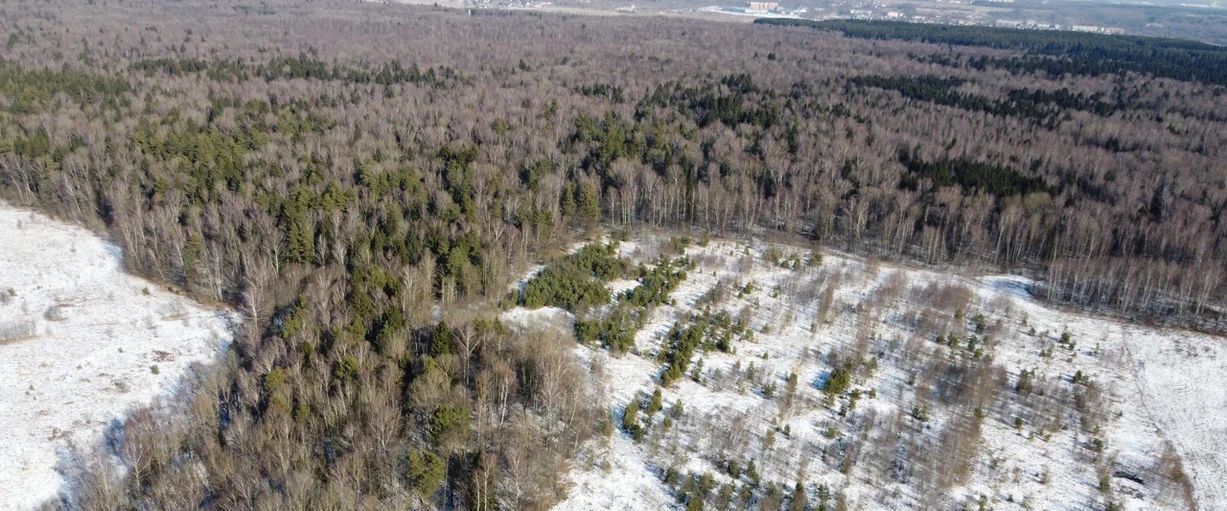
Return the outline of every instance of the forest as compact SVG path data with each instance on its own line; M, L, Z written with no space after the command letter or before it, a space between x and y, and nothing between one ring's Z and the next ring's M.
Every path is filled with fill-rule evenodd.
M1180 80L1195 80L1208 84L1227 85L1227 51L1219 46L1178 39L1058 31L911 23L894 21L834 20L817 21L781 18L763 18L754 22L768 25L809 27L814 29L838 31L848 36L871 39L892 39L952 45L975 46L1020 50L1026 53L1049 56L1046 69L1052 74L1068 73L1097 75L1136 72ZM1017 59L1012 65L1034 70L1046 68L1042 60Z
M562 495L558 477L582 442L615 426L584 384L567 336L525 338L495 320L499 304L553 304L577 311L610 303L622 313L580 320L579 340L624 351L626 329L663 298L689 266L680 258L650 269L625 266L599 245L580 252L508 296L514 281L530 264L559 256L569 244L602 230L665 229L692 236L767 236L903 262L1035 275L1044 299L1126 317L1222 333L1227 292L1227 119L1222 112L1227 52L1193 43L1135 38L843 22L796 28L791 21L733 25L692 20L463 11L379 4L269 2L258 12L230 2L19 2L0 6L0 198L104 231L123 249L128 268L199 299L231 306L243 314L242 334L219 367L202 373L190 402L165 404L132 416L117 450L132 463L126 475L100 461L81 472L81 508L339 509L436 506L475 509L546 509ZM675 352L659 362L681 379L698 329L733 328L725 318L697 318L670 335ZM622 275L653 283L636 294L608 296L599 283Z

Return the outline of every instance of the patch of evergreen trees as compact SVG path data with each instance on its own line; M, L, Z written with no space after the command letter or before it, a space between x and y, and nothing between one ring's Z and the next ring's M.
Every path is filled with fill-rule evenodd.
M906 98L974 111L981 111L995 115L1020 117L1034 119L1050 129L1070 110L1078 110L1106 116L1124 109L1124 101L1104 102L1101 94L1090 95L1072 92L1066 88L1050 91L1031 89L1010 89L1005 100L999 100L956 90L967 81L958 78L927 75L889 77L877 75L868 75L849 79L849 85L862 88L873 88L896 91Z
M415 64L407 67L395 60L372 66L330 64L304 53L294 56L277 56L264 63L248 62L242 59L204 59L188 57L165 57L140 60L129 65L132 69L149 74L159 72L171 75L205 74L210 80L235 80L240 81L258 78L268 81L298 79L348 82L358 84L389 85L406 83L445 89L466 80L459 72L447 66L433 67L424 70Z
M8 101L6 110L18 114L26 114L34 112L51 101L58 95L63 94L76 103L82 105L91 104L116 105L122 95L130 90L130 84L120 76L97 74L65 67L58 70L24 68L0 59L0 94Z
M627 302L639 307L662 305L668 302L670 293L686 278L686 268L692 264L688 259L683 258L673 259L662 258L653 266L639 266L639 285L627 292L626 297Z
M590 244L548 266L526 283L519 299L520 304L530 308L537 308L545 306L556 306L573 312L607 304L612 298L604 283L623 274L627 269L627 263L617 256L617 244L606 244Z
M666 386L682 378L691 364L691 360L698 350L718 349L723 352L732 352L734 340L748 338L750 332L743 322L733 320L727 312L711 313L707 311L689 318L689 325L684 321L675 322L666 337L667 343L666 349L660 355L661 359L666 365L660 377L661 384Z
M925 161L918 158L912 150L901 148L898 154L899 161L908 171L901 177L900 188L918 190L920 179L929 179L935 188L958 185L967 190L980 190L999 197L1029 194L1035 192L1054 192L1042 179L1026 176L1010 168L976 161L965 158L943 158L932 161Z

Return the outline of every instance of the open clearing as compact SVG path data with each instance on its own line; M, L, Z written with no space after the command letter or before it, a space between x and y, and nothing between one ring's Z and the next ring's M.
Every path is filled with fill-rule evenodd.
M1227 361L1222 337L1136 325L1061 309L1031 298L1032 282L1017 276L963 276L873 262L826 252L819 263L807 264L809 249L757 242L713 241L684 249L693 266L668 303L652 311L629 353L618 355L598 346L575 348L607 395L612 419L618 425L627 406L643 404L657 387L671 326L689 324L700 311L745 319L753 335L737 340L730 351L707 349L696 353L686 377L663 389L663 411L640 419L647 433L638 441L620 427L610 438L591 442L572 470L570 496L557 509L604 510L614 503L631 508L686 507L677 496L687 484L663 482L669 468L684 476L711 475L708 503L719 490L752 484L744 469L752 459L761 485L777 484L786 495L802 480L812 506L828 493L831 506L841 501L850 509L1102 509L1110 502L1129 510L1227 508ZM503 313L504 324L516 329L557 328L569 332L574 317L564 310L548 307L534 310L515 308ZM648 238L621 243L620 253L637 264L669 253L669 241ZM823 393L826 381L837 367L853 367L850 389L832 400ZM685 409L665 426L661 420L679 400ZM626 289L625 282L613 281L609 289ZM741 464L731 474L728 461Z
M210 362L230 340L229 317L225 312L210 310L147 281L124 273L118 248L88 231L0 203L0 389L0 503L2 509L29 509L58 496L66 483L60 468L72 464L72 446L87 451L98 445L105 431L132 408L170 394L194 362Z

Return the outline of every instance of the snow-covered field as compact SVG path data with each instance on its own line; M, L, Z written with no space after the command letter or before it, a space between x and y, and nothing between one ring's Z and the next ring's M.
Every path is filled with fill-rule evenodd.
M570 495L558 510L649 509L681 507L675 490L661 480L670 466L683 474L711 474L717 487L752 485L743 468L753 459L763 486L775 482L787 493L801 480L813 505L821 486L850 509L1105 509L1110 502L1124 509L1227 509L1227 338L1137 325L1046 305L1028 295L1029 281L1017 276L964 276L869 262L843 254L825 253L820 264L806 264L810 250L755 242L714 241L685 251L696 266L672 296L674 304L657 307L637 335L635 351L618 357L598 347L576 347L577 356L601 374L616 424L628 403L639 403L655 389L663 366L657 356L673 323L700 309L695 303L722 280L726 291L709 309L748 319L753 339L734 343L733 353L699 352L691 366L703 360L698 382L688 376L662 390L665 411L680 399L685 413L665 429L661 412L645 420L648 432L639 442L623 431L590 444L570 473ZM516 310L505 312L503 321L513 328L571 328L571 314L558 309ZM850 390L829 402L821 389L835 367L854 360ZM621 244L622 255L638 263L652 259L666 243L648 238ZM780 259L797 256L789 269L767 259L768 250ZM729 475L728 460L740 462L740 476ZM797 374L795 393L787 392L789 375ZM628 284L616 280L609 287L624 290ZM959 341L940 343L953 333Z
M193 363L211 361L230 340L229 314L202 306L122 271L120 250L89 231L0 203L0 498L0 509L29 509L57 496L67 483L58 469L72 464L71 447L88 451L127 410L173 392L177 383Z

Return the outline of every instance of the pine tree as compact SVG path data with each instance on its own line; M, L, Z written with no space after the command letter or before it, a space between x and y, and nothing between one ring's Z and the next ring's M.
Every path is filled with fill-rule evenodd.
M808 498L803 484L801 481L797 481L795 485L793 493L791 497L791 505L790 509L793 511L806 511L808 504Z
M426 499L435 494L443 484L446 473L446 469L443 459L431 452L414 449L410 449L407 454L406 461L406 476L412 487L412 491L420 497Z
M661 388L657 387L654 392L645 411L646 411L649 416L652 416L663 408Z
M642 435L642 430L638 420L639 404L631 401L626 407L622 419L622 426L625 431L631 434L634 439L638 440Z

